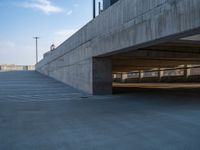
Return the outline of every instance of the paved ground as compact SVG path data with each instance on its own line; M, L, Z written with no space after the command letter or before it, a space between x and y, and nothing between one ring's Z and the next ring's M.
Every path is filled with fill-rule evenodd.
M43 76L34 72L5 72L0 74L0 150L200 150L200 90L174 90L170 91L166 90L140 90L127 94L122 94L111 96L92 96L84 94L52 79Z

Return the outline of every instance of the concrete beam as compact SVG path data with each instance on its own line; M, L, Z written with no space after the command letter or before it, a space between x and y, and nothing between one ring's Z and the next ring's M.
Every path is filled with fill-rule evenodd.
M200 58L200 54L199 52L200 48L199 46L199 50L195 52L191 51L176 51L176 49L172 50L164 49L166 50L156 50L148 49L148 48L136 51L132 51L127 53L117 54L119 55L114 55L113 54L112 59L116 59L131 58L137 58L155 59L187 59L196 59L196 60Z

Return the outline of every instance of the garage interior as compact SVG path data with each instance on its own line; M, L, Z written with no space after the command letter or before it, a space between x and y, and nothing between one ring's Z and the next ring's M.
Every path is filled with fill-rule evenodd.
M170 41L171 42L160 43L156 45L137 49L120 54L116 54L111 56L112 61L113 83L113 90L115 94L116 89L127 89L125 91L132 91L138 89L145 89L149 90L156 89L176 89L182 88L187 89L196 88L200 88L200 34L190 36Z

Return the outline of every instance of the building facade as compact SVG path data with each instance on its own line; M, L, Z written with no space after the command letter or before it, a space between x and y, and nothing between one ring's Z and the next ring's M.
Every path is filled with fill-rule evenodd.
M23 71L31 70L35 70L35 65L30 65L24 66L26 65L21 65L7 64L2 64L4 65L0 65L0 71L21 71L25 70Z

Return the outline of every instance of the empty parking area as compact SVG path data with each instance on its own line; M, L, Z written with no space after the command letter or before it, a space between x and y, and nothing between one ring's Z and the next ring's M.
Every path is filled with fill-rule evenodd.
M86 94L54 80L33 71L34 72L0 72L0 149L3 150L92 150L134 150L200 150L200 144L200 91L198 88L192 89L166 90L168 89L145 90L133 90L128 93L123 93L105 96L94 96Z

